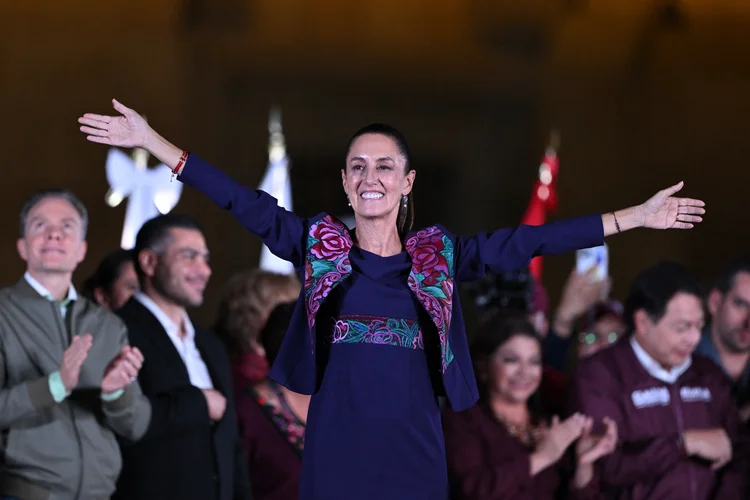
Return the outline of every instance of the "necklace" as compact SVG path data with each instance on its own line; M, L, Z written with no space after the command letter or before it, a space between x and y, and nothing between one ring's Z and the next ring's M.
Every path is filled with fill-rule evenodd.
M497 412L492 412L500 423L505 426L509 434L526 446L532 448L534 447L540 442L544 435L545 430L544 426L540 425L533 426L529 422L521 423L512 422Z

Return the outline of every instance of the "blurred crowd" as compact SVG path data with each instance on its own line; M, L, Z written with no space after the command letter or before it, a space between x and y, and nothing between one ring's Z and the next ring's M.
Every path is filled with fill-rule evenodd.
M297 499L310 396L294 393L267 376L284 338L301 285L297 277L255 269L242 270L225 282L214 323L205 329L193 323L187 311L201 305L211 273L210 246L196 220L182 214L161 215L142 225L132 250L117 249L105 256L86 256L87 209L73 194L62 189L36 193L21 210L18 250L28 269L17 283L0 291L0 423L3 455L0 482L4 499L223 499L290 500ZM550 305L544 286L526 269L488 276L469 287L478 322L469 334L473 361L481 396L477 406L455 413L443 402L443 427L453 499L473 500L599 498L636 499L747 499L747 437L750 409L750 255L725 264L713 283L703 285L681 264L664 260L640 272L624 297L610 297L611 278L596 267L572 270L555 305ZM83 258L100 259L95 273L75 286L72 275Z

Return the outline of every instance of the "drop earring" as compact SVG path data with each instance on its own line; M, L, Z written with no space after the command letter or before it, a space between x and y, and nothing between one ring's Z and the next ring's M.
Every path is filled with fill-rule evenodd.
M348 195L346 196L348 205L349 207L353 206L351 204L351 202L349 198Z
M407 194L402 197L402 204L404 208L407 208L408 198Z

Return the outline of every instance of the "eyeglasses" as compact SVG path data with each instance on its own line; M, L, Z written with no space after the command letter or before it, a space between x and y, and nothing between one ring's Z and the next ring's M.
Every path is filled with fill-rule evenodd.
M597 342L598 337L595 333L591 332L583 332L579 334L579 342L588 345L592 345ZM607 343L612 344L616 342L619 336L620 335L616 332L613 331L607 334Z

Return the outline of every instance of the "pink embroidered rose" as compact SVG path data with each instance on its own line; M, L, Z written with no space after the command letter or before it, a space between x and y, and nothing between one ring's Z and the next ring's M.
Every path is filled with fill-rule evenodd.
M440 300L432 295L425 292L418 288L415 293L419 301L423 306L435 324L439 331L444 327L443 309Z
M311 297L314 300L318 302L322 302L332 290L335 283L341 280L341 275L336 272L328 272L318 280L312 292Z
M413 235L405 241L405 246L410 254L414 249L414 248L420 241L430 237L434 235L440 231L434 226L430 227L426 228L419 231Z
M314 287L307 299L308 317L308 325L312 334L312 329L315 322L315 318L321 304L333 288L334 284L341 279L341 274L334 272L329 272L316 281Z
M433 286L437 284L441 275L447 275L449 271L446 258L440 253L444 248L444 244L441 238L434 237L428 240L422 240L416 248L411 252L412 263L416 270L424 275L424 285L429 286Z
M321 221L320 223L311 227L310 235L319 241L310 248L310 252L318 259L331 260L335 257L348 252L350 245L346 234L342 234L341 229L335 226L334 224Z
M424 239L430 237L431 237L436 234L441 234L441 233L437 227L438 226L431 226L418 231L416 236L420 239Z

